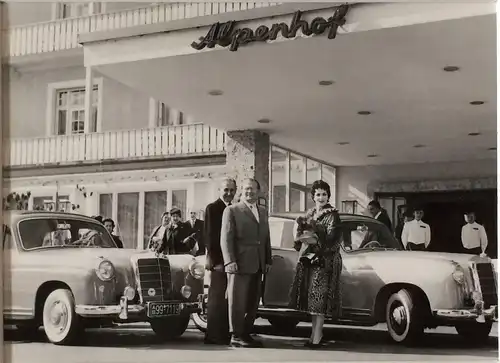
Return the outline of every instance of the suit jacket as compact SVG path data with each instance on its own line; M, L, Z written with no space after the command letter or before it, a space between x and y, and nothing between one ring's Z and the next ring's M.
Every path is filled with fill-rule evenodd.
M196 219L193 227L190 220L186 222L191 228L192 229L192 233L196 233L195 234L194 238L197 240L198 244L198 250L197 255L204 255L205 253L205 248L204 235L203 237L204 231L204 221L200 220L201 219Z
M386 225L389 229L391 233L393 232L392 225L390 219L385 210L382 210L380 214L377 219L379 221Z
M123 243L120 238L116 235L112 234L112 237L114 241L118 248L124 248L123 245Z
M172 254L188 254L194 246L191 244L184 244L183 242L185 238L189 237L192 232L191 226L183 222L179 222L179 224L174 228L170 225L166 227L166 230L160 245L155 249L157 253ZM153 237L161 226L158 226L153 233L152 235Z
M205 211L204 232L204 239L206 247L207 257L207 266L210 270L215 266L224 264L220 241L221 237L221 229L223 212L227 205L219 198L215 202L208 204Z
M270 238L270 234L267 210L263 207L257 205L259 216L259 223L250 209L243 201L226 208L223 213L221 231L221 247L225 266L232 262L237 262L238 274L251 274L259 271L264 272L266 264L271 265L272 261Z

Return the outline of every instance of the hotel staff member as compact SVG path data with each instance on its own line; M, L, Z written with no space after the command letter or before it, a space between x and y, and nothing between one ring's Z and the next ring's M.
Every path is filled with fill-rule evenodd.
M462 243L465 253L473 254L478 255L484 255L488 244L487 236L484 227L475 221L475 212L468 212L465 216L467 223L462 227L461 236Z
M421 220L424 214L422 208L416 208L414 211L414 220L408 222L404 225L401 238L403 244L407 250L416 250L423 251L427 248L429 244L431 239L431 235L430 226Z

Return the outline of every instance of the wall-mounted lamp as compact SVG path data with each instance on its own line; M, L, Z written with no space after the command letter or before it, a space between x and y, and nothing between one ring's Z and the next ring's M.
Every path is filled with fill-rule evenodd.
M357 214L357 210L358 202L355 200L345 200L343 201L342 202L342 212L344 213L353 214Z

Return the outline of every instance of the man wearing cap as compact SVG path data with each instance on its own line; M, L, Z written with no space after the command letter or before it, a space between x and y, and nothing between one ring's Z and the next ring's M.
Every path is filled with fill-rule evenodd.
M465 218L467 222L462 228L461 235L461 239L464 250L465 253L479 255L485 255L485 251L487 247L488 243L487 235L483 226L479 224L475 221L475 213L471 211L466 214Z
M414 220L408 222L404 225L401 238L403 244L407 250L413 250L422 251L426 250L431 240L431 235L430 226L421 220L424 214L423 209L421 208L416 208L414 211Z

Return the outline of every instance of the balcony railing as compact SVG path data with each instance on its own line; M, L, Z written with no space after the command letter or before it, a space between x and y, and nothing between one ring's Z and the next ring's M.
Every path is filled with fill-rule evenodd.
M164 3L133 9L73 18L69 18L12 27L8 29L6 43L8 47L8 53L11 57L44 53L81 47L77 40L78 34L116 29L127 28L135 26L166 22L197 17L278 5L280 3L272 3L264 2L260 3L238 2L223 2L219 3Z
M11 138L4 147L4 166L9 167L32 166L52 164L69 164L87 162L91 163L109 160L134 160L167 157L225 154L225 132L203 124L184 125L146 129L109 131L96 133L45 137L41 138Z

